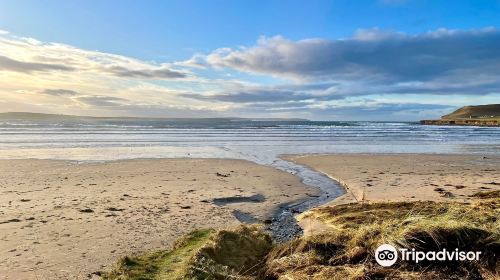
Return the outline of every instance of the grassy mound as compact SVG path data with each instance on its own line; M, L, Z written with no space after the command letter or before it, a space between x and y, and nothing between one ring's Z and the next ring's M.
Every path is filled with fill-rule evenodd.
M302 219L314 219L325 224L330 229L319 234L299 238L283 244L273 245L270 237L257 226L242 226L233 230L207 230L195 231L177 242L172 250L145 254L121 259L115 269L104 276L104 279L266 279L274 280L330 279L498 279L500 243L500 195L497 191L474 196L478 199L469 204L434 202L405 202L339 205L314 209L302 215ZM399 261L389 269L376 264L374 253L377 247L385 242L398 247L413 248L423 251L438 251L444 248L448 250L482 251L480 261L419 262Z
M112 271L103 275L102 279L181 279L187 274L194 255L202 246L206 244L213 233L213 230L198 230L190 233L176 242L171 250L146 253L141 255L133 256L126 256L120 259Z
M215 231L210 229L194 231L177 241L171 250L154 252L124 258L120 259L112 271L103 275L103 279L129 280L163 279L167 280L186 279L255 279L256 275L272 245L271 237L263 232L259 226L242 226L230 231L226 230Z
M467 106L462 107L451 113L446 115L442 116L442 119L446 119L475 118L496 118L496 119L500 118L500 104L488 104L490 105Z
M272 240L270 236L263 231L261 227L253 226L241 226L234 230L223 230L216 233L209 241L197 254L190 271L190 276L194 279L254 279L264 264L265 257L272 247Z
M319 235L304 237L275 247L268 255L266 277L273 279L375 279L383 278L396 279L497 279L499 266L498 255L500 248L499 199L497 194L496 198L479 200L470 204L431 202L408 202L361 204L351 204L315 209L305 214L302 219L310 218L318 220L329 226L330 230ZM384 268L376 264L374 254L377 247L386 243L396 247L413 248L422 251L438 251L444 248L452 252L456 248L465 251L482 251L480 262L423 262L417 263L400 261L390 268Z

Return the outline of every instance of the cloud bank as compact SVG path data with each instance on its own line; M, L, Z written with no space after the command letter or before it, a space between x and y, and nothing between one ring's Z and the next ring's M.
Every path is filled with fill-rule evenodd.
M319 81L334 81L352 88L350 84L357 83L357 90L351 90L352 94L359 94L360 84L365 86L360 90L366 93L438 93L482 94L500 91L500 51L500 31L493 28L465 31L443 29L416 35L410 35L394 32L385 32L377 29L367 30L359 30L352 38L332 40L322 39L311 39L292 41L280 36L268 38L261 38L255 46L236 49L222 48L202 57L198 54L189 60L187 64L209 67L231 69L252 74L265 75L291 79L307 83Z
M223 47L205 54L197 53L187 60L158 63L105 52L86 50L64 44L43 42L30 38L17 37L7 32L0 32L0 112L20 108L57 113L96 115L194 117L232 116L247 117L301 117L315 119L336 119L405 120L437 117L456 107L471 104L500 103L500 30L493 28L475 30L452 30L442 29L419 34L411 34L375 29L360 29L349 38L334 39L314 38L295 41L279 36L259 39L255 45L237 48Z

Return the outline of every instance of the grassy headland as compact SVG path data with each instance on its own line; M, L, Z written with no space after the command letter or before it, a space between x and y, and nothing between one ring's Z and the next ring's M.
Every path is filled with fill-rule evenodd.
M422 120L420 124L435 125L465 125L488 126L500 126L500 104L488 104L490 105L466 106L462 107L451 113L443 116L438 120Z

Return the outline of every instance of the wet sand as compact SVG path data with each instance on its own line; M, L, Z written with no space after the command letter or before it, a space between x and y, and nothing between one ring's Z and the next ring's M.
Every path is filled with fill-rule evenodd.
M310 167L324 173L338 181L346 188L347 193L331 202L335 204L364 201L411 201L422 200L445 201L468 201L472 194L483 191L500 190L500 157L475 155L393 154L333 154L331 155L309 155L287 156L282 158Z
M81 279L96 278L95 272L108 269L119 257L129 253L169 247L178 236L197 228L209 227L220 228L233 226L241 223L234 217L248 214L260 220L270 219L279 205L307 198L306 194L316 195L318 190L304 186L297 177L271 168L240 160L198 159L151 159L79 164L66 161L36 160L0 160L0 260L0 279Z

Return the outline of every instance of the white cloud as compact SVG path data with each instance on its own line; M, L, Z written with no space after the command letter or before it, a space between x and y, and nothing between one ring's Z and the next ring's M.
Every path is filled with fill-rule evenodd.
M155 64L128 57L102 52L84 50L63 44L42 42L32 38L26 38L10 36L6 33L0 34L0 71L15 71L25 73L34 72L72 71L81 72L90 72L103 75L113 75L119 77L139 79L179 79L186 78L191 74L187 72L175 69L168 64Z

